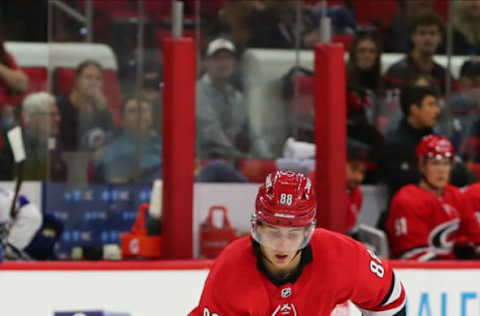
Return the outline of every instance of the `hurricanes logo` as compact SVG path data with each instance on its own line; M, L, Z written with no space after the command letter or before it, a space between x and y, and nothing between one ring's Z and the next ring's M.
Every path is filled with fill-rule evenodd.
M271 316L297 316L297 313L294 304L281 304L277 306L277 307L274 311Z
M281 291L281 296L282 298L286 298L290 296L291 296L292 292L291 288L289 287L285 288L284 287Z
M454 240L454 234L458 231L460 219L455 219L437 226L430 234L429 239L430 243L436 251L440 253L449 252L453 246Z

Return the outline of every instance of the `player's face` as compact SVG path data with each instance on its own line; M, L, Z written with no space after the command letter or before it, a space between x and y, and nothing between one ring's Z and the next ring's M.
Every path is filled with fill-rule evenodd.
M422 54L429 54L433 55L436 51L441 41L441 33L437 25L419 25L415 31L412 35L412 39L414 46L414 50L415 50Z
M364 39L358 43L356 50L357 64L358 67L363 70L367 70L374 66L378 53L376 45L371 39Z
M346 168L347 185L347 189L351 191L354 189L363 182L365 176L366 170L366 162L364 161L358 160L354 160L352 161L347 161Z
M422 127L429 128L433 127L435 125L438 114L439 116L440 110L435 97L431 95L426 95L423 99L420 106L415 106L411 107L411 113L415 118L416 120Z
M290 261L294 258L301 247L307 235L307 229L304 227L293 228L269 225L267 224L262 224L257 228L261 239L261 247L266 258L274 265L280 267L287 266Z
M450 173L451 167L451 160L448 158L428 158L423 163L423 172L427 181L432 185L438 188L444 188L449 182Z

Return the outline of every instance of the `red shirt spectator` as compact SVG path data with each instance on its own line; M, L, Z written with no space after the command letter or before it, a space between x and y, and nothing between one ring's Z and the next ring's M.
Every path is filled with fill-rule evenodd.
M0 85L0 106L2 107L7 104L11 104L11 99L12 95L16 92L25 92L28 85L28 80L27 78L20 69L12 55L5 51L3 57L1 58L0 71L0 76L1 80ZM17 79L10 79L9 76L13 76L11 75L20 77ZM22 81L17 84L13 81Z
M6 108L6 105L11 104L11 98L14 93L23 93L27 91L28 85L28 78L19 68L13 57L5 50L4 45L3 35L0 31L0 119L7 109L13 118L13 111L11 107ZM5 129L10 127L2 121L2 128ZM0 133L0 150L3 146L3 141Z

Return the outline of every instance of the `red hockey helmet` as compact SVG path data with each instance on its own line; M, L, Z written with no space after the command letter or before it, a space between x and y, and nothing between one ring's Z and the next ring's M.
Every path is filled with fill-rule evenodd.
M285 171L277 171L267 176L265 182L259 189L256 200L255 208L255 212L252 217L251 226L252 237L258 242L269 248L276 248L275 244L271 238L262 238L259 227L259 223L268 224L274 226L281 226L299 231L298 228L303 228L302 238L301 242L290 244L290 250L297 250L306 246L314 232L316 221L316 202L311 182L307 177L300 173Z
M285 171L277 171L267 176L265 182L260 188L257 195L255 209L255 215L256 219L271 225L293 227L308 226L315 222L316 210L316 202L311 182L307 177L300 173Z
M449 158L451 161L454 157L454 148L450 141L446 138L442 136L436 135L428 135L423 137L419 143L416 148L416 156L417 160L428 158L434 158L438 159L445 158Z

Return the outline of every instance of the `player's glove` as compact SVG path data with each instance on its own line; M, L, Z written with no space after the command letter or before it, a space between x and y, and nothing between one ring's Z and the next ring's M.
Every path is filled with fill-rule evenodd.
M480 247L472 244L462 244L458 245L455 245L454 250L454 252L456 259L463 260L473 260L480 259Z

